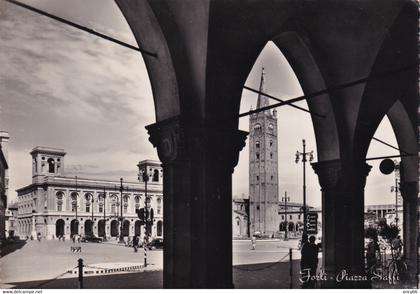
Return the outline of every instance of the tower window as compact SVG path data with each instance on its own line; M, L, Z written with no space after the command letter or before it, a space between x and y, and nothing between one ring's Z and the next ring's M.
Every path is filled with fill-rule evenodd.
M273 154L271 152L270 154L270 159L274 158L273 157Z
M256 153L256 159L259 159L260 158L259 153Z
M271 176L271 180L273 180L273 176Z
M271 139L269 144L271 148L273 145L273 141Z
M158 182L159 180L159 172L156 168L153 173L153 177L152 181L154 182Z
M260 142L258 141L257 140L255 144L256 148L260 148Z
M254 132L256 133L260 133L261 131L261 125L260 124L256 124L254 127Z
M256 180L259 181L259 176L256 176Z
M49 158L48 161L49 171L48 169L49 173L54 173L55 171L55 163L53 158Z

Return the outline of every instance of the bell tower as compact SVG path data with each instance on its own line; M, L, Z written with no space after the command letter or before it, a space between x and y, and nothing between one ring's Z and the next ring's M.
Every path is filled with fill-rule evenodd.
M64 176L64 158L65 154L64 149L53 148L47 147L41 147L37 146L30 153L32 156L32 173L33 183L40 183L45 176Z
M277 127L277 114L276 110L266 110L251 115L249 123L249 148L250 152L249 157L249 190L250 212L250 234L257 232L270 235L279 230L278 223L278 162ZM258 93L257 105L256 109L260 109L269 105L268 97ZM264 85L265 77L264 68L262 68L259 91L264 93Z

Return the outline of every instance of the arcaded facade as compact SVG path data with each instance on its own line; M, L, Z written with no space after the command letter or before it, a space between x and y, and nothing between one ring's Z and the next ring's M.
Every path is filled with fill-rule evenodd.
M32 174L33 183L17 190L18 196L18 235L22 237L31 236L35 237L39 234L47 239L52 239L61 236L68 238L74 234L87 235L93 234L100 237L113 238L119 238L121 230L124 237L136 235L144 236L144 230L137 215L136 210L144 207L146 194L145 185L140 175L139 182L122 182L122 190L120 181L112 181L65 176L64 165L65 152L61 149L40 147L36 147L31 151L33 165ZM149 177L147 188L147 206L154 211L154 220L150 236L163 236L163 197L162 188L163 176L160 162L146 160L140 162L138 166L140 170L148 169Z

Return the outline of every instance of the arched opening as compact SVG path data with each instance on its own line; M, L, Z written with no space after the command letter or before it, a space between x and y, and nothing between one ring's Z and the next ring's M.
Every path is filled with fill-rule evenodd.
M279 231L286 231L287 226L287 222L281 222L279 226Z
M124 220L123 225L123 236L125 237L129 236L130 221L128 220Z
M79 221L75 219L74 218L71 222L70 226L71 228L71 233L70 235L71 237L76 234L79 234Z
M62 219L58 219L56 222L56 232L55 236L57 237L64 236L65 221Z
M86 220L84 224L84 234L88 236L94 235L93 234L93 221L89 219L90 220Z
M111 223L111 236L113 237L117 237L118 235L119 230L118 227L118 221L116 220L112 220Z
M154 168L152 181L155 182L159 182L159 170L155 169Z
M135 225L134 229L136 237L137 236L141 236L141 224L140 220L136 220L138 221L135 221Z
M157 236L160 236L158 237L162 236L163 232L163 222L159 220L157 223Z
M288 225L288 231L293 232L294 232L295 226L293 222L289 222Z
M48 164L48 172L51 173L55 173L55 162L53 158L50 158L47 160Z
M99 220L98 225L98 236L101 237L106 237L106 221L102 219L103 220Z

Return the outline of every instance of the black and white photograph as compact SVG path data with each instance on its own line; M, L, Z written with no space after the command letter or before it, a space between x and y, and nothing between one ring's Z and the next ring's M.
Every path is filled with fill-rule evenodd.
M420 285L419 180L419 2L415 0L0 0L0 288L3 293L24 293L60 292L65 289L149 289L274 290L287 292L309 290L319 293L325 289L362 291L392 290L396 293L416 294Z

